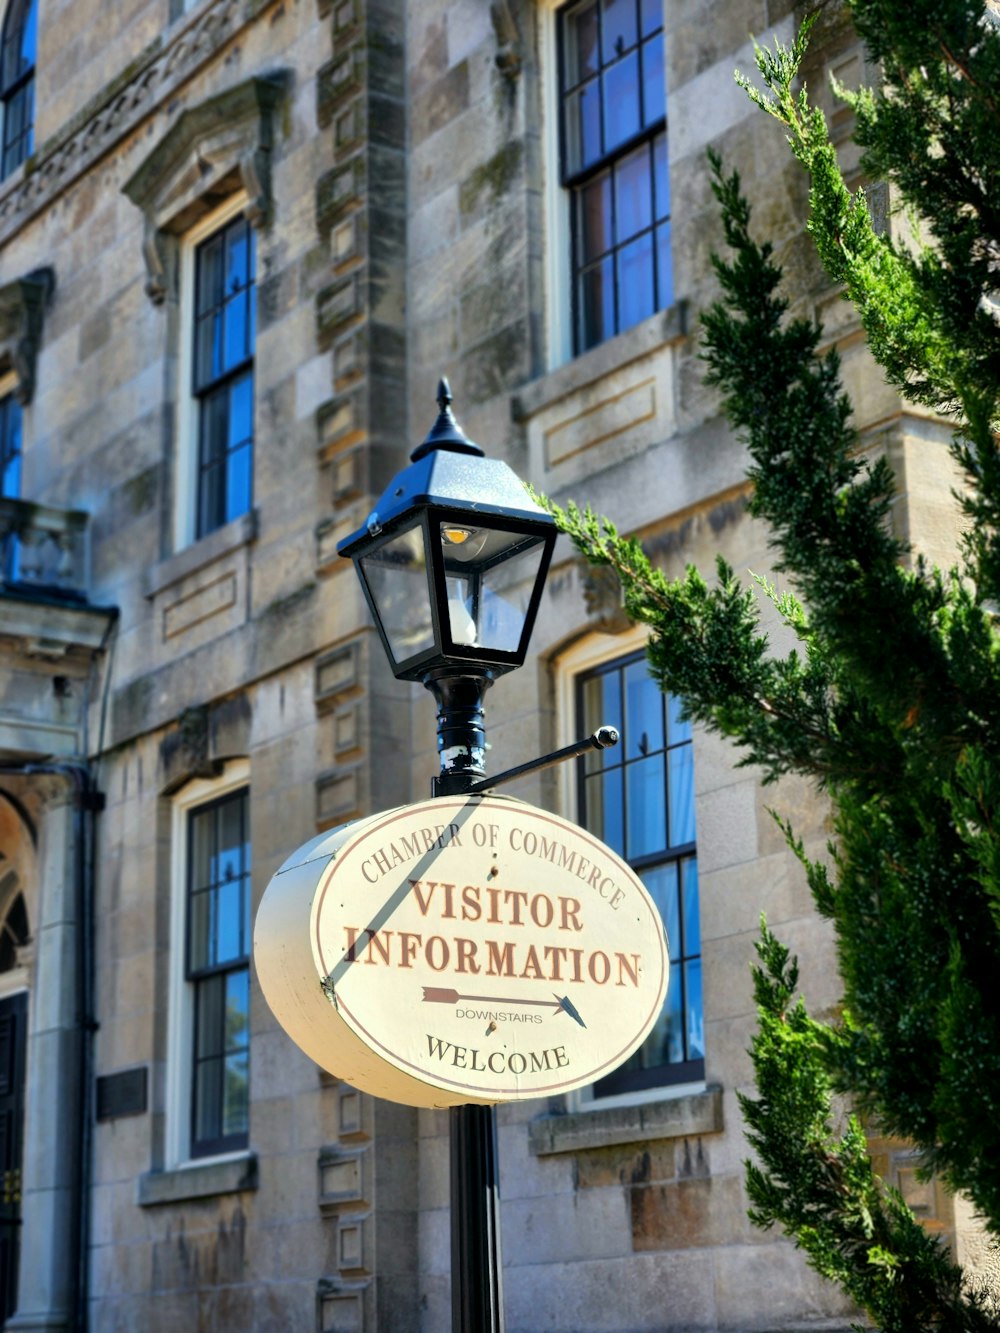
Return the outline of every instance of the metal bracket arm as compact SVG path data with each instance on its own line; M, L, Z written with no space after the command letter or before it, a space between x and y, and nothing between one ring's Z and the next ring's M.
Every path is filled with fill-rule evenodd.
M547 768L576 757L592 749L604 749L612 747L617 744L620 738L617 729L608 724L600 727L591 735L549 754L504 771L496 775L477 781L465 789L468 794L474 794L489 790L503 783L513 780L526 774Z

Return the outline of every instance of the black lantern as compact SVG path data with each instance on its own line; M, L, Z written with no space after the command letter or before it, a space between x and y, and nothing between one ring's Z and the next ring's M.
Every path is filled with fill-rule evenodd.
M504 462L485 458L483 450L466 437L452 415L448 382L442 379L438 392L439 415L427 438L412 452L410 465L392 479L362 528L338 544L339 553L353 560L395 677L430 684L443 676L471 672L493 678L523 664L556 536L554 521L529 496L522 482Z

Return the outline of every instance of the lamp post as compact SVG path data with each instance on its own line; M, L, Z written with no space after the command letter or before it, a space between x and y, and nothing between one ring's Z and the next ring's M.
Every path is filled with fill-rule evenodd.
M422 682L436 698L440 771L433 783L434 796L461 794L482 787L485 776L484 694L496 677L523 665L556 538L554 520L530 499L521 481L503 461L487 459L482 449L467 438L451 412L452 395L444 378L438 388L439 415L424 441L412 452L410 465L391 480L363 527L339 543L339 554L352 558L393 673L398 679ZM494 1108L463 1104L450 1111L452 1333L501 1333L503 1324Z

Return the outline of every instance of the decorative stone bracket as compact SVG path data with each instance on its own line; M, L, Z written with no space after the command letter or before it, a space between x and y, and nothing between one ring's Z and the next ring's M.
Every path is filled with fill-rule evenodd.
M0 287L0 365L7 365L15 371L18 381L14 393L21 406L29 404L34 392L36 359L41 340L44 312L55 286L55 274L52 268L44 267L36 270L21 278Z
M271 173L275 112L290 83L289 71L277 71L266 76L252 78L185 111L123 186L123 193L143 212L145 225L143 249L147 270L146 292L157 305L177 293L177 238L207 213L241 188L248 194L244 214L255 228L268 225L273 204Z

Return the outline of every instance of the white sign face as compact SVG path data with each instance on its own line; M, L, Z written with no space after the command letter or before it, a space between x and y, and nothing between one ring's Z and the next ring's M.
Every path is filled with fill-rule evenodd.
M549 1095L589 1084L619 1066L644 1040L660 1013L668 984L668 955L663 925L649 893L624 861L595 837L557 816L510 798L453 796L384 812L325 834L300 848L271 880L257 914L254 947L258 976L269 1006L290 1036L315 1062L363 1091L416 1106L492 1103Z

